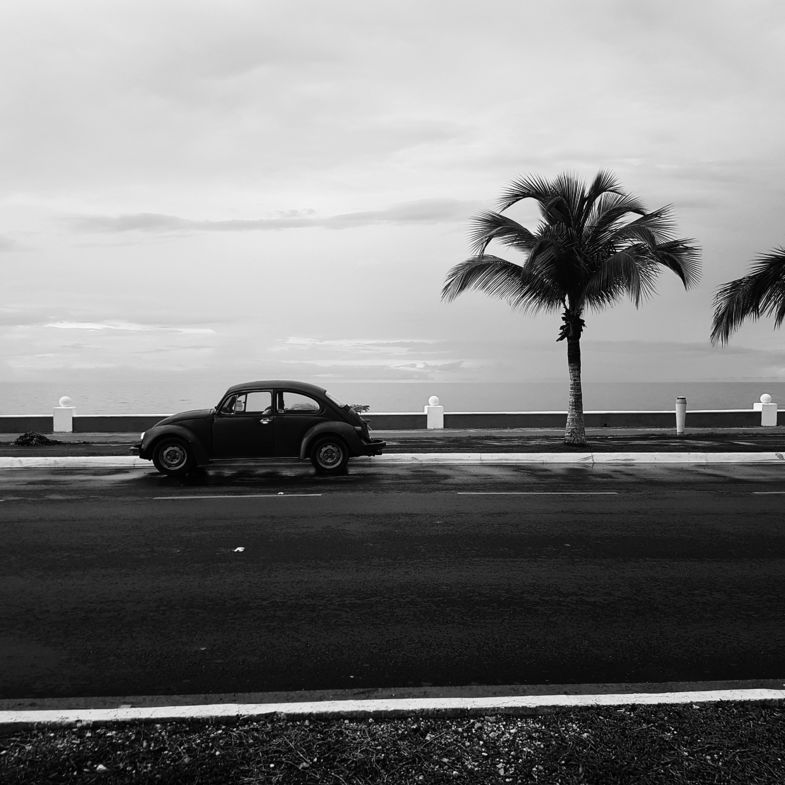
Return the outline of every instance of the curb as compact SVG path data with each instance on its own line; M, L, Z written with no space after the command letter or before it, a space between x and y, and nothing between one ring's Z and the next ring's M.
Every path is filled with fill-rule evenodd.
M785 452L712 452L708 453L688 452L572 453L441 453L393 453L368 459L360 458L353 459L369 466L371 460L376 464L439 464L446 465L469 464L501 465L534 464L580 464L584 465L607 464L675 464L785 463ZM151 462L132 456L71 456L41 457L0 457L0 469L27 468L101 468L152 469Z
M416 464L484 464L493 465L516 464L582 464L587 465L621 463L682 463L697 464L720 463L785 463L785 454L777 452L720 452L708 453L686 452L626 452L609 453L404 453L394 453L374 458L373 461L393 464L397 463Z
M333 700L306 702L255 704L227 703L189 706L123 707L113 708L0 711L0 726L43 724L70 724L86 722L125 722L151 720L203 719L236 717L257 717L273 715L281 717L353 717L357 718L466 713L519 713L545 712L567 708L583 708L609 706L713 703L727 701L755 702L760 701L785 701L785 690L769 689L732 689L726 690L692 691L664 693L634 693L571 695L558 694L552 695L501 697L396 699L376 700Z

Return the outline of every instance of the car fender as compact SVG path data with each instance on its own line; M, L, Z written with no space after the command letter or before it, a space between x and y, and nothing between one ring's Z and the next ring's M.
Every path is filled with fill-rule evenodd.
M338 435L346 442L350 455L354 456L360 453L361 440L357 432L353 426L347 423L334 420L317 424L307 431L304 436L301 443L299 457L303 459L307 458L311 447L315 440L323 435Z
M192 431L185 427L175 424L162 426L156 429L152 434L148 434L149 444L144 444L139 457L151 458L156 444L161 438L174 436L183 440L191 447L197 464L202 465L208 463L209 459L209 454L204 444L195 435Z

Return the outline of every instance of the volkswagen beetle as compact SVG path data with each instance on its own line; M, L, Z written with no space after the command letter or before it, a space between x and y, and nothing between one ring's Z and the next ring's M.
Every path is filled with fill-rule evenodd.
M131 449L143 459L151 460L160 473L175 476L184 475L197 466L205 465L214 460L275 457L294 457L310 460L319 474L333 475L346 473L349 457L381 454L386 442L370 438L368 424L350 407L337 401L323 388L303 382L275 380L240 383L229 388L215 408L182 412L163 419L142 434L141 441Z

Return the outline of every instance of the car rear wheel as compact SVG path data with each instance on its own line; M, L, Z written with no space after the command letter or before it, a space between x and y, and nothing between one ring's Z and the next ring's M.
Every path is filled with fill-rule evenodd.
M348 465L349 455L346 445L340 437L327 436L317 440L312 447L310 453L310 459L317 472L324 475L335 475L346 474Z
M164 438L157 443L153 452L153 463L158 471L164 474L172 476L178 476L186 474L194 465L193 453L185 441L175 438Z

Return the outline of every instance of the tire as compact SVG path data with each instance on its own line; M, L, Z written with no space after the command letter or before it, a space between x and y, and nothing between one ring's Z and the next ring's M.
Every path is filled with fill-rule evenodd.
M154 466L160 473L172 476L181 476L187 474L195 464L192 450L186 442L177 438L170 437L162 439L155 445L152 458Z
M349 454L347 446L341 438L334 436L327 436L316 439L310 450L310 459L318 474L335 476L347 473Z

